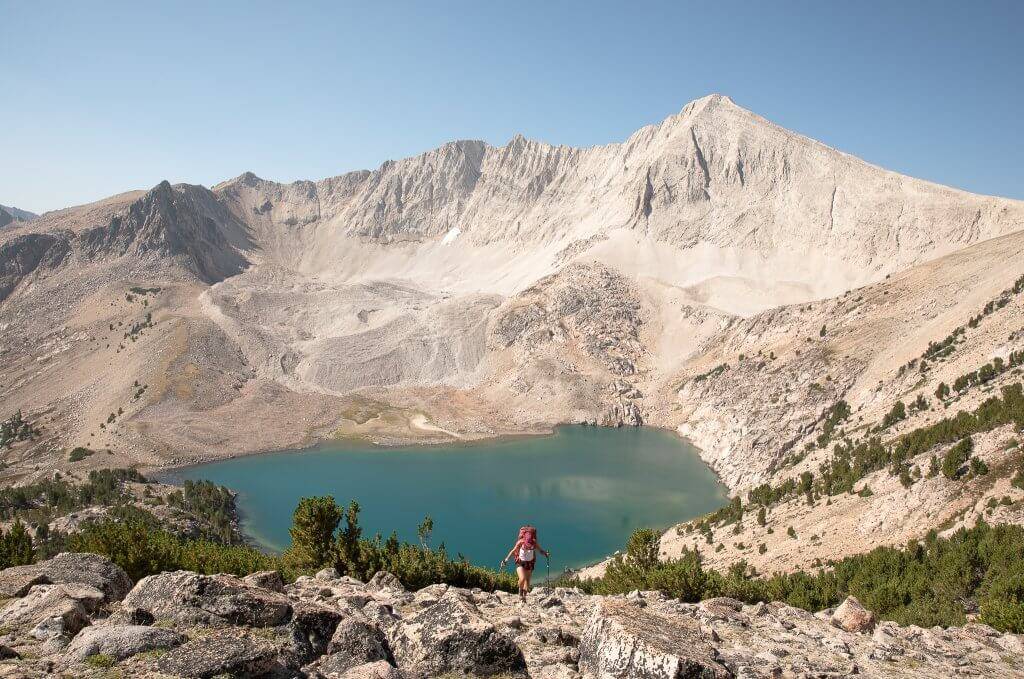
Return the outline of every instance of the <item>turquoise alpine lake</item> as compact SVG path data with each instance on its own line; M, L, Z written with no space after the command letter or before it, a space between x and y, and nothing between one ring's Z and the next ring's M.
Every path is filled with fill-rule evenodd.
M613 429L563 425L551 436L521 437L461 445L386 448L352 442L332 442L313 449L241 457L177 470L166 479L175 482L205 479L236 490L243 529L257 544L276 551L287 547L293 510L302 496L332 495L340 504L356 499L361 507L360 522L364 536L397 532L400 539L415 542L419 524L426 514L434 518L433 547L443 542L451 555L461 553L475 564L496 567L514 543L519 526L530 523L538 527L540 545L551 551L551 573L591 563L622 548L631 532L638 527L663 528L719 508L726 500L725 490L692 446L669 432L646 427Z

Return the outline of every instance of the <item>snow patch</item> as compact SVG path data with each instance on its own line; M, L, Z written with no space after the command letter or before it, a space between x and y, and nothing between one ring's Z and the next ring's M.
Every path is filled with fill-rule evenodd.
M461 234L461 229L458 227L453 227L448 231L442 239L441 244L444 245L450 244L452 242Z

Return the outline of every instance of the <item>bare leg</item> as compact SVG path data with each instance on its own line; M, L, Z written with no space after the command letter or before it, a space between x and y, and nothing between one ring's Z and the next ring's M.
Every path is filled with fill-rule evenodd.
M528 586L529 572L521 566L517 566L519 593L521 599L525 601L526 590Z
M523 593L524 598L528 594L531 585L531 581L533 570L525 570L524 580Z

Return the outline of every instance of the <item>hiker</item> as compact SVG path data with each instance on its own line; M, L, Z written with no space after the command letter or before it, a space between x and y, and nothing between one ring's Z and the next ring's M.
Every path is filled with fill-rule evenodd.
M503 569L510 558L514 555L517 568L519 591L521 601L525 602L530 586L530 582L536 562L536 552L540 552L547 558L551 555L542 548L537 540L537 529L529 524L520 528L518 539L501 564Z

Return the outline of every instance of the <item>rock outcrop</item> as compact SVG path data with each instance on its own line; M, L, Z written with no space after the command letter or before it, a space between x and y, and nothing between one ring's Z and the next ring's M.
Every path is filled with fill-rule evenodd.
M217 632L211 635L194 638L162 656L156 663L156 670L172 676L206 679L220 675L236 677L258 677L272 673L277 665L273 646L246 633Z
M580 669L584 674L599 677L699 677L703 679L722 679L731 676L729 671L717 661L717 653L703 637L698 620L672 620L639 607L634 603L610 598L597 604L584 630L580 646Z
M76 661L84 661L90 656L101 654L119 660L144 652L175 647L183 643L186 639L184 635L171 629L142 625L97 624L85 628L75 636L65 652L66 658Z
M124 600L125 607L146 611L156 618L195 624L230 624L265 627L283 624L291 618L292 610L289 598L275 591L251 585L236 577L227 575L206 576L184 571L144 577L132 590Z
M523 653L510 637L498 631L494 625L483 617L472 599L453 589L449 589L436 603L414 614L399 625L394 641L395 657L400 666L408 666L427 675L439 675L452 672L459 673L499 674L503 672L520 672L526 668Z
M73 635L90 623L90 615L96 612L102 603L104 595L98 590L85 584L64 584L60 585L36 585L23 597L12 601L0 610L0 626L9 629L30 630L31 635L39 639L48 639L62 635Z
M391 574L379 573L367 584L328 570L284 586L267 572L246 581L230 576L204 576L183 571L143 578L123 600L105 600L102 591L86 583L37 584L0 611L0 675L30 678L55 676L100 677L113 670L123 677L307 677L317 679L416 679L439 676L527 676L539 679L655 679L861 675L873 677L950 676L1016 677L1024 660L1024 638L974 623L955 629L904 627L876 619L851 597L836 609L814 614L779 603L747 605L727 597L685 604L656 592L634 592L627 596L590 596L570 588L535 588L524 605L516 595L435 585L410 593ZM0 572L0 580L11 580L17 569Z
M831 617L831 623L849 632L869 632L873 630L876 622L874 614L865 608L856 597L850 596L835 610Z
M18 573L34 572L46 582L54 584L84 584L94 587L102 592L104 601L115 601L123 599L132 587L131 580L121 568L101 556L81 553L62 553L38 564L17 568Z

